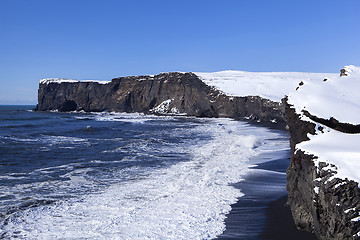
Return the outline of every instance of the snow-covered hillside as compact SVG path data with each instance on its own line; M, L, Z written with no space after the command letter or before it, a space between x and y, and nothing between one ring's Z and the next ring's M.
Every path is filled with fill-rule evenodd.
M301 81L312 82L321 82L325 78L334 78L339 75L336 73L312 73L290 72L255 72L235 71L229 70L231 71L223 71L210 73L200 72L194 72L207 84L212 86L230 96L260 96L271 100L280 102L283 97L289 93L295 90L298 85Z
M298 228L310 231L314 231L319 239L360 239L360 176L359 172L360 164L360 96L358 92L360 85L360 67L348 66L341 69L341 74L334 76L329 76L321 81L314 81L302 80L297 89L289 93L286 106L287 121L290 135L291 159L287 174L288 203L292 211L294 221Z
M338 73L312 73L290 72L256 72L234 71L225 71L209 73L199 72L194 73L207 84L212 86L230 96L260 96L275 101L280 101L284 96L288 96L288 103L292 105L303 120L314 122L303 114L305 110L314 116L324 119L329 119L332 117L343 123L348 123L356 125L360 124L360 95L358 92L360 88L360 67L348 66L344 68L346 74L340 77ZM325 162L336 165L332 170L337 173L334 177L345 179L354 180L360 183L360 174L357 172L360 167L360 134L349 134L340 132L320 124L316 123L321 130L317 130L316 135L309 135L311 140L300 143L296 147L308 153L319 157L314 163Z
M303 80L303 84L297 91L293 91L289 96L289 103L294 105L297 112L300 113L305 110L318 117L326 119L333 117L341 122L355 124L360 124L360 96L359 92L360 86L360 68L353 66L346 66L345 69L347 76L340 76L338 75L329 77L326 81L313 81Z
M334 118L341 123L350 124L355 126L360 124L360 96L359 92L360 84L360 68L353 66L345 66L343 76L330 77L325 81L317 82L304 80L302 85L297 90L290 93L287 101L295 108L297 114L300 114L302 120L313 122L317 125L315 135L308 135L311 141L305 141L296 145L296 148L302 150L308 154L312 154L318 157L314 163L325 162L336 165L328 168L337 173L333 176L343 179L353 180L360 183L360 176L359 172L360 166L360 134L348 133L341 132L313 121L303 114L307 112L314 116L327 120Z

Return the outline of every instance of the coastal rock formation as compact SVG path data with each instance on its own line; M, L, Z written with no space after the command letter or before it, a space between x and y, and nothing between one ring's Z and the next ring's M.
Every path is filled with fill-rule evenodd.
M61 79L49 79L41 80L39 86L37 111L53 110L97 112L101 111L136 112L166 115L183 115L201 117L223 117L267 123L275 123L279 126L287 124L290 134L291 162L287 172L287 187L289 195L288 201L296 224L299 229L315 232L319 239L360 239L360 192L359 188L360 176L356 171L360 166L360 149L358 145L360 141L360 108L357 90L360 86L360 69L353 66L341 70L341 79L330 74L331 78L318 79L318 74L287 73L254 73L231 71L212 73L164 73L153 76L136 76L115 78L110 82L80 81ZM257 91L267 93L262 95L271 96L272 90L277 91L276 96L288 94L284 89L296 90L281 102L258 96ZM243 96L245 92L254 91L256 96ZM293 86L293 81L304 78ZM269 86L269 81L278 83ZM285 83L290 85L282 88Z
M288 119L288 123L290 131L291 158L291 162L287 172L287 189L289 194L288 203L291 208L296 225L300 229L316 233L319 239L359 239L358 233L360 230L360 222L357 221L359 216L360 202L360 190L357 182L333 177L336 166L329 166L329 163L321 162L316 166L314 161L317 157L296 148L296 144L309 140L307 134L315 134L316 123L301 120L299 115L295 113L294 109L288 104L286 108Z
M257 96L230 97L218 90L205 84L198 76L193 73L183 73L174 72L170 73L164 73L153 76L138 76L114 78L111 82L103 83L91 81L82 81L66 80L48 79L40 81L38 95L38 104L36 110L43 111L51 110L68 111L78 111L95 112L102 111L135 112L162 114L184 115L202 117L228 117L236 119L245 119L264 122L270 122L285 123L285 114L283 106L281 103L273 101Z
M350 79L343 79L350 74L344 68L341 72L342 79L333 79L330 87L327 82L317 84L290 95L291 99L286 101L286 112L290 135L291 155L291 162L287 172L287 189L289 194L288 201L296 224L298 228L316 233L318 239L360 239L360 191L357 170L357 162L359 155L359 149L354 142L358 139L359 126L356 122L357 113L356 107L352 117L348 118L346 123L336 118L345 118L345 112L357 106L344 95L349 94L348 88L343 94L335 93L343 90L341 86L345 80L353 87ZM339 97L337 100L341 106L341 99L352 105L351 107L340 106L344 112L338 111L336 106L328 106L323 102L332 100L326 96ZM325 109L316 108L315 104L322 105ZM303 104L311 96L317 97ZM323 91L313 90L318 88ZM303 99L302 103L297 99ZM312 101L318 101L313 104ZM317 91L311 93L309 91Z

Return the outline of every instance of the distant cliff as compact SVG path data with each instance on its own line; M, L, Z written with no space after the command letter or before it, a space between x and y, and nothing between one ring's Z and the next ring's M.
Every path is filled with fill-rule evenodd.
M116 78L107 83L89 82L62 80L44 80L40 82L38 93L38 104L36 110L41 111L53 110L66 111L82 111L91 112L106 111L129 112L137 112L159 114L167 114L182 115L202 117L227 117L237 119L244 119L265 122L276 122L284 125L285 121L285 112L282 103L272 101L256 96L230 97L212 87L208 86L193 73L182 73L174 72L172 73L164 73L153 76L137 76Z

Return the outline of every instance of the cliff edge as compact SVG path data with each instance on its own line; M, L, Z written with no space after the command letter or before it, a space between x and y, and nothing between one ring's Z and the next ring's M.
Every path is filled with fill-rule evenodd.
M360 113L360 108L357 90L360 84L360 68L349 66L341 70L341 77L333 78L327 78L322 81L314 82L302 81L296 91L290 93L286 103L287 120L290 134L291 158L291 163L287 171L287 187L289 195L288 201L297 227L309 231L315 232L319 239L360 239L360 191L359 187L360 177L358 173L360 165L360 137L359 133Z
M360 176L357 171L360 167L360 98L357 92L360 86L360 68L349 66L341 70L341 77L335 74L313 73L254 73L239 71L226 71L211 73L163 73L152 76L135 76L115 78L108 82L70 80L66 79L45 79L40 81L38 95L38 104L36 110L41 111L55 110L62 111L76 111L97 112L102 111L137 112L166 115L181 115L201 117L227 117L242 120L246 120L288 126L290 134L291 162L287 172L287 187L289 195L288 201L296 224L299 229L315 232L319 239L360 239L360 192L359 188ZM288 97L280 101L286 94Z
M221 91L204 83L195 73L185 73L173 72L171 73L164 73L152 76L136 76L115 78L108 82L82 81L59 79L45 79L40 81L38 93L38 104L36 110L41 111L55 110L62 111L76 111L97 112L102 111L135 112L159 114L183 115L201 117L227 117L237 119L244 119L265 122L274 122L285 124L285 110L280 102L272 101L259 96L245 96L241 97L233 96L228 96Z

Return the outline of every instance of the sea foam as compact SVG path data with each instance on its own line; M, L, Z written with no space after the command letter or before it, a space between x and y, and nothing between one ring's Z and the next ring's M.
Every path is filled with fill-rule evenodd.
M53 191L54 196L48 195L57 202L24 209L8 216L0 229L2 236L10 238L31 239L211 239L221 234L226 228L224 221L231 208L231 204L235 203L239 197L243 196L240 189L235 188L234 184L242 181L250 166L257 164L249 159L264 151L270 151L273 147L269 139L276 139L279 135L264 128L253 127L245 123L226 119L198 119L192 123L171 117L165 117L159 136L165 135L176 142L159 142L163 138L143 137L139 139L128 139L126 145L103 151L102 154L114 154L118 156L123 151L137 150L133 153L129 152L122 158L104 161L101 157L92 160L91 164L73 163L52 167L40 168L35 171L47 174L64 170L65 174L60 179L19 185L7 190L18 197L26 195L26 191L39 192L43 189ZM135 119L145 118L149 128L159 124L160 117L120 114L95 114L88 116L97 122L122 120L131 122ZM108 184L97 185L105 179L98 175L91 175L92 164L99 166L112 162L125 162L133 164L110 174L106 180ZM145 161L153 154L167 158L167 156L175 153L182 156L181 160L177 157L166 164L157 166L136 165L136 161ZM57 136L46 138L47 142L58 146L63 144L68 145L87 144L88 139ZM103 141L117 143L123 140L117 136ZM105 143L105 149L114 145ZM69 195L72 197L55 197ZM172 125L167 129L166 124ZM112 115L117 115L114 120ZM197 136L192 138L187 136Z
M224 220L226 215L231 209L230 205L236 202L237 198L242 196L242 192L230 185L242 180L242 176L248 171L249 158L256 154L254 147L258 140L254 135L245 136L238 130L245 124L225 119L215 120L210 124L205 124L196 128L196 133L206 132L211 134L211 139L200 144L188 146L189 159L165 168L152 169L138 178L114 184L98 192L71 199L53 204L28 209L10 218L7 224L3 229L13 237L17 236L22 238L33 239L55 239L59 238L74 239L84 238L89 239L211 239L222 233L225 228ZM71 174L74 184L78 184L79 179Z

